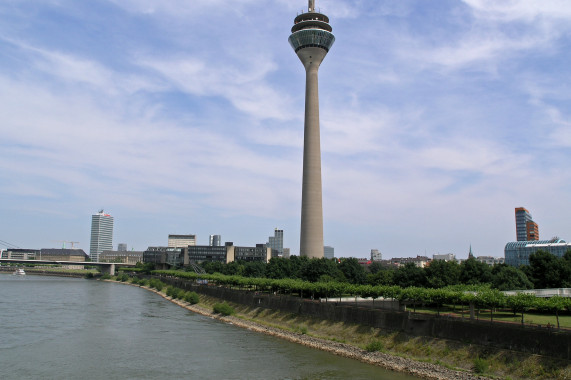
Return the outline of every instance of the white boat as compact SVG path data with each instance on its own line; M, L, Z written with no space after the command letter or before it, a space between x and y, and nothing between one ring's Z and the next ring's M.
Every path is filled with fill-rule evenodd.
M13 273L13 275L26 275L25 271L23 270L25 269L16 269Z

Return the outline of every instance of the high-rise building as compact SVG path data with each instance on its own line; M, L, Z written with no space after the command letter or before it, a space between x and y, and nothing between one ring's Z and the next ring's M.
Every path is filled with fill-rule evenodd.
M127 251L127 244L125 243L120 243L118 244L118 248L117 250L121 252Z
M515 209L516 231L516 241L539 241L539 236L538 225L533 220L532 216L527 209L520 207Z
M329 259L333 259L334 257L334 247L328 246L324 246L323 250L324 252L324 258Z
M168 247L175 248L185 248L189 246L193 246L196 245L196 235L189 234L187 235L179 235L169 234L168 237Z
M371 261L382 261L382 256L381 252L377 249L371 249Z
M272 257L283 257L284 250L283 245L283 230L282 230L275 228L274 232L274 236L269 236L267 245L272 251Z
M209 238L209 246L221 246L221 235L210 235Z
M111 215L104 213L104 210L100 210L97 214L92 214L90 250L90 259L95 262L99 261L99 255L105 250L112 250L113 228L114 219Z
M323 246L323 221L322 198L320 135L318 86L318 70L321 63L332 46L335 39L327 16L315 10L315 0L308 0L308 12L298 15L294 20L289 42L304 66L306 74L303 169L300 247L300 255L310 257L322 258L324 254Z

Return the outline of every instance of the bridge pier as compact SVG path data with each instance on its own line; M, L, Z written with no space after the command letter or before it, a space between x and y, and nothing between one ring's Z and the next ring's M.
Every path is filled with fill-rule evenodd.
M103 264L105 265L100 264L101 266L101 272L104 274L108 274L112 276L116 275L115 274L115 264L113 263L109 263L107 264Z

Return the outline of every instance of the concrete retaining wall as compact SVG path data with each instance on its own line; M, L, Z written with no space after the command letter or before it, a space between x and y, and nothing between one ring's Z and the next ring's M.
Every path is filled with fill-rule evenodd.
M339 322L359 324L392 331L402 331L415 336L424 336L455 340L482 345L489 345L494 347L550 356L570 360L571 356L571 332L544 328L540 329L509 324L466 320L382 309L332 302L322 302L294 297L267 294L208 285L197 285L188 281L171 278L159 278L166 283L190 291L248 306L259 307Z

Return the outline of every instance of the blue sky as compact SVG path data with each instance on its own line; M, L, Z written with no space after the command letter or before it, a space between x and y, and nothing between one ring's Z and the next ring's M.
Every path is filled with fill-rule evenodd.
M41 0L3 0L0 5L0 239L25 248L59 247L59 240L76 241L88 252L91 214L103 208L115 218L114 245L120 242L140 251L150 245L165 245L169 233L195 233L199 244L207 244L210 233L241 246L265 242L276 227L284 229L285 246L297 255L299 248L305 71L287 42L294 17L307 7L306 0L161 0ZM335 247L336 256L368 257L371 248L379 249L385 258L452 252L466 258L470 243L477 255L502 256L505 243L515 239L514 207L526 207L539 225L540 238L571 238L571 64L571 10L566 1L424 0L317 0L317 7L329 16L337 40L319 70L325 244Z

